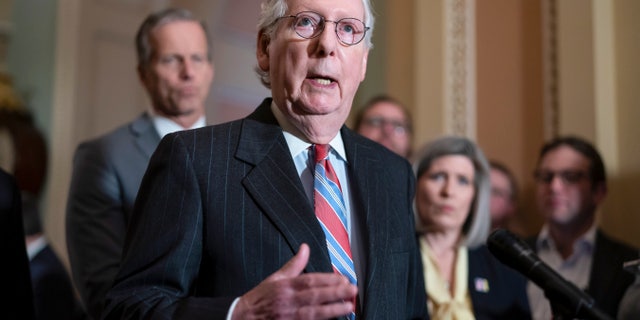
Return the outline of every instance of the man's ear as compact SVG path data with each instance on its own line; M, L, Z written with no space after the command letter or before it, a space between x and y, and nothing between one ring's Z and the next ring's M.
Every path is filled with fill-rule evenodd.
M593 187L593 200L595 205L597 206L601 204L604 200L606 197L608 190L607 185L603 182L602 182Z
M261 70L265 72L269 71L269 52L270 38L264 30L261 30L258 35L257 41L256 52L257 57L258 65Z
M364 81L366 74L368 58L369 49L366 49L366 51L364 54L362 62L362 70L361 75L360 82Z
M147 87L148 79L149 76L146 69L143 66L139 65L138 64L137 71L138 77L143 86Z

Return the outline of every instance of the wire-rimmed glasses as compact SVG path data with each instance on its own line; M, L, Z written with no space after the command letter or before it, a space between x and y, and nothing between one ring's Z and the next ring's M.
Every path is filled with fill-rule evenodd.
M364 38L366 33L370 28L365 25L361 20L354 18L343 18L336 21L327 20L324 17L317 13L312 11L304 11L294 15L284 16L277 19L294 18L294 21L291 27L300 37L307 39L311 39L320 35L325 28L326 22L331 22L335 24L335 32L340 42L348 46L355 45L362 41Z

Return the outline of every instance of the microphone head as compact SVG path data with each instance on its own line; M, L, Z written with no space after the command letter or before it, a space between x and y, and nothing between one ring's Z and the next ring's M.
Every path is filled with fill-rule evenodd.
M539 259L528 245L511 232L505 229L497 229L488 236L487 244L489 251L500 261L504 264L528 276L530 269L536 266L539 261Z

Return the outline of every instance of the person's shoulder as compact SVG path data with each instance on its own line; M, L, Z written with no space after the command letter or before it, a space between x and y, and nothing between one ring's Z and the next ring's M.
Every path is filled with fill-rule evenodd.
M499 261L491 252L486 245L482 245L468 250L470 269L477 270L487 270L485 271L493 270L492 274L505 279L513 279L524 280L523 276L515 270Z
M178 131L170 133L164 136L162 140L176 140L174 139L191 140L193 137L197 140L201 140L200 138L219 135L227 133L227 136L230 129L234 129L239 130L242 124L247 118L241 118L234 120L217 124L213 124L198 128Z
M468 248L468 254L470 263L479 263L481 262L490 267L494 269L504 269L509 268L501 262L492 254L487 245L483 244L473 248Z
M598 229L597 233L596 242L596 246L600 246L605 248L604 252L608 252L613 250L619 253L619 255L630 258L638 258L640 254L640 249L639 249L612 236L606 233L602 229Z
M473 248L469 248L468 251L469 260L472 261L477 260L481 260L486 261L490 263L493 263L498 261L497 259L493 257L487 246L483 244Z
M123 144L134 140L136 136L149 131L147 130L155 130L152 122L146 113L144 113L132 121L123 124L101 135L89 139L82 142L78 145L78 149L100 150L121 149Z

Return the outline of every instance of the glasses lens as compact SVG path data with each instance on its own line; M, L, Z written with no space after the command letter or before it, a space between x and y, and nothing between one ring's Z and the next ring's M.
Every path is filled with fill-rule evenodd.
M587 177L586 173L582 171L565 170L565 171L554 172L552 171L537 171L533 174L535 178L538 182L547 184L551 183L556 176L561 179L562 182L566 184L575 184L579 182L583 179Z
M339 39L343 42L347 44L355 44L361 41L364 37L366 30L366 28L363 22L357 19L353 18L346 18L339 20L336 24L336 32Z
M558 174L564 182L573 184L577 183L585 177L585 176L584 172L578 171L565 171L558 173Z
M335 24L335 31L338 38L341 42L347 45L354 45L362 41L368 29L363 22L355 18L344 18L334 22L334 21L325 20L320 14L310 11L304 11L292 16L287 16L279 18L294 18L293 30L301 37L307 39L315 38L323 32L326 22L331 22Z
M407 133L407 126L399 121L387 119L380 117L373 117L371 118L367 118L363 120L364 124L370 127L378 129L382 129L386 131L390 128L394 134L399 135L403 135Z
M322 17L317 14L313 12L301 12L295 16L294 30L295 30L297 34L304 38L308 39L317 36L318 33L322 31L323 25Z

